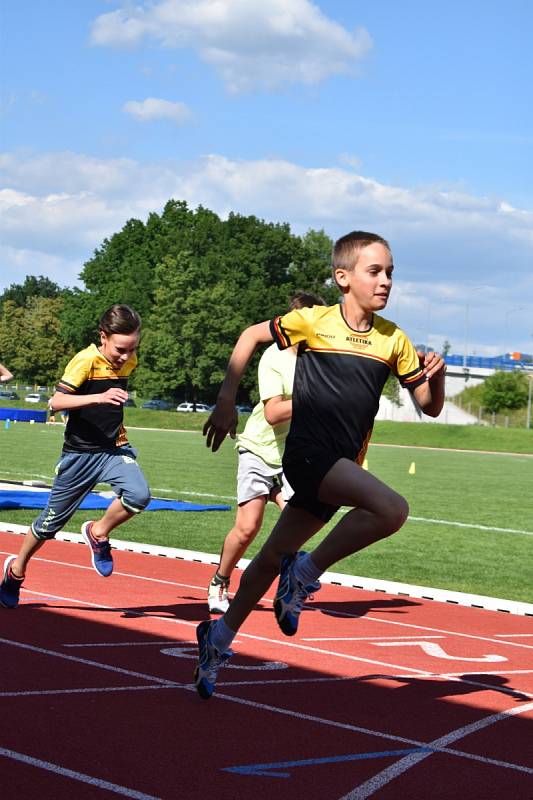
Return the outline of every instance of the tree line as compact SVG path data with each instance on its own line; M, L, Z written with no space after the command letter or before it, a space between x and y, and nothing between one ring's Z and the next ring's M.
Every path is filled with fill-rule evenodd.
M23 284L13 284L0 295L0 356L19 380L45 385L54 383L73 354L97 339L97 322L102 312L116 301L134 306L144 321L139 366L132 377L132 386L143 395L212 401L222 379L232 346L243 327L284 312L294 291L303 290L320 295L327 304L338 301L338 291L331 280L331 240L323 230L310 230L303 236L294 235L287 223L268 223L255 217L230 213L226 221L202 205L192 211L184 201L169 200L161 214L151 213L146 222L131 218L120 231L104 241L84 265L79 276L84 288L61 287L46 277L27 276ZM250 368L243 383L243 397L248 397L255 383L254 370Z

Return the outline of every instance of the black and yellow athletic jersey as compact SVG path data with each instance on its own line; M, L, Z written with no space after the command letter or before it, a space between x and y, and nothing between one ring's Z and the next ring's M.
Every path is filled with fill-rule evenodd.
M372 328L364 333L353 329L344 320L341 304L328 307L317 306L292 311L271 321L270 329L274 339L280 349L299 344L292 401L293 407L291 426L286 442L284 460L305 457L305 452L326 450L339 457L345 457L362 463L368 444L383 387L391 371L398 377L402 386L412 389L423 383L425 379L415 348L405 334L393 323L374 314Z
M68 451L83 452L92 452L111 449L127 444L126 432L123 423L123 407L110 404L102 404L69 410L68 422L65 433L64 449ZM137 358L135 354L118 370L99 352L97 346L93 344L75 355L66 367L63 375L57 386L57 391L69 394L85 395L102 393L113 387L127 389L128 377L137 365Z

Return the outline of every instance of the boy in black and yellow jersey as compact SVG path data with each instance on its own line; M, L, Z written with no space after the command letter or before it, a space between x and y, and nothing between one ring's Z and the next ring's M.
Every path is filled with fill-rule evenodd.
M437 416L443 407L445 366L441 356L432 352L418 355L409 339L396 325L377 315L387 304L392 285L393 262L389 244L377 234L355 231L337 241L333 250L333 276L344 298L341 305L305 308L247 328L240 337L231 356L215 409L204 427L208 447L217 450L228 432L235 436L234 400L238 383L258 343L274 340L281 349L298 344L298 355L294 382L292 424L284 447L283 470L295 492L262 549L243 574L238 591L224 616L216 621L205 621L198 626L199 659L194 678L199 695L207 700L214 691L218 668L232 655L229 648L237 631L279 572L280 578L273 609L281 630L288 636L296 634L300 612L307 597L320 589L319 576L337 561L399 530L408 516L406 500L361 467L387 375L394 372L402 385L410 389L418 406L428 415ZM311 553L297 552L325 524L342 505L352 508Z
M110 484L117 496L99 521L90 521L82 524L82 535L89 546L94 569L103 577L109 576L114 568L108 536L112 530L145 508L150 501L150 492L143 474L137 463L135 450L129 445L123 423L123 406L128 397L127 388L128 377L137 365L136 351L140 336L141 321L137 313L128 306L116 304L105 312L99 322L100 346L91 345L74 356L67 366L49 405L52 412L64 410L69 412L63 447L47 507L32 524L26 535L18 556L9 556L4 563L3 578L0 588L0 604L12 609L18 605L20 589L29 560L46 541L53 538L72 516L88 493L100 482Z

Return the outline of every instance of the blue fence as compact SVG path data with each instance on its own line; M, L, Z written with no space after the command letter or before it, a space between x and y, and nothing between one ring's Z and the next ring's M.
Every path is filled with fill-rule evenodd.
M471 356L453 355L446 355L445 360L446 364L452 366L459 366L469 368L482 368L507 371L516 370L533 369L532 356L524 356L524 359L520 360L513 359L506 355L491 357Z
M46 423L47 417L47 410L41 410L9 408L5 408L0 408L0 420L23 421L27 422L32 421L42 423Z

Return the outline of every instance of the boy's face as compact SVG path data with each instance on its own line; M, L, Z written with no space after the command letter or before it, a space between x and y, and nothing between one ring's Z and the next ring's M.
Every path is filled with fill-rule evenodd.
M140 333L138 332L127 334L110 334L100 331L100 336L101 344L99 349L102 355L116 368L122 367L135 352L139 343Z
M380 243L374 243L361 249L354 269L350 271L343 269L336 270L335 276L339 285L353 298L361 309L366 312L372 312L381 310L386 306L392 286L393 261L391 252Z

